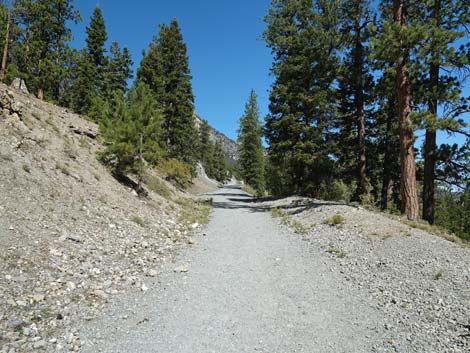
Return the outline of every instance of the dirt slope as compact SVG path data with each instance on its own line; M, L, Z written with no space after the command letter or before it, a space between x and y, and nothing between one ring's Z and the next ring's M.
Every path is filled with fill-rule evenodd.
M142 290L142 277L156 275L155 268L170 258L179 245L187 242L187 224L180 225L182 206L192 201L183 201L181 194L156 176L152 177L153 188L164 194L165 198L151 191L148 199L138 198L132 190L118 183L96 159L96 152L101 148L97 126L66 110L19 93L0 84L0 237L0 352L77 351L81 345L75 329L77 322L97 314L112 296L130 287Z

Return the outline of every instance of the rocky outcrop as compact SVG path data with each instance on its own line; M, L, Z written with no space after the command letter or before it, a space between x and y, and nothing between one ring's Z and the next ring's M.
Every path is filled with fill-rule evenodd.
M210 132L211 138L213 142L220 140L222 144L223 149L227 156L227 161L229 165L234 165L239 158L238 147L237 142L229 138L222 133L212 127L211 126ZM196 126L198 130L203 120L199 115L196 114L194 115Z

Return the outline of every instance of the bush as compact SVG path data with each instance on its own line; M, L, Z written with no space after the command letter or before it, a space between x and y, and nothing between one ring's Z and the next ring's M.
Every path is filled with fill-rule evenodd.
M349 203L352 193L350 189L343 181L339 180L335 180L330 183L322 183L321 190L321 198L328 201L343 201Z
M323 223L332 226L339 225L345 223L346 220L345 217L340 214L337 214L324 220Z
M180 187L185 188L189 187L192 177L192 166L184 162L174 159L164 159L159 165L158 169L164 176L167 180L172 181L179 185Z
M172 194L173 194L172 191L165 181L164 181L160 178L156 176L146 173L143 178L143 181L148 188L150 190L154 192L167 199L171 198Z

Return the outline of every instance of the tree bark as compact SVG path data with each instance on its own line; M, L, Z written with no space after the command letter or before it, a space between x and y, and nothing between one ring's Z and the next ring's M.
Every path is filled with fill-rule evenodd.
M41 100L45 99L44 98L44 95L43 88L41 87L38 88L37 98Z
M386 130L385 149L383 165L382 189L381 194L381 209L385 211L388 207L388 204L391 199L391 196L393 192L393 181L391 172L392 162L392 142L390 137L392 132L392 126L393 120L397 116L389 113L387 117Z
M3 52L2 61L0 72L0 81L3 82L5 75L7 62L9 46L10 25L11 19L11 15L9 10L8 10L5 39Z
M406 215L409 220L417 220L419 217L419 207L416 182L416 168L414 150L414 132L410 116L411 112L411 85L409 75L408 63L409 59L409 49L401 43L400 53L397 59L396 77L397 79L397 92L398 102L400 138L401 189L400 192L402 201L401 212ZM402 28L406 28L406 17L404 0L394 0L394 19Z
M355 113L358 135L357 134L358 152L358 196L368 194L367 164L367 160L365 143L366 131L364 101L363 72L363 53L364 49L361 40L361 29L359 16L360 12L361 1L360 0L355 3L358 8L354 26L355 34L355 45L353 55L355 74L355 92L354 97Z
M423 193L423 219L427 221L431 224L434 224L435 218L435 178L436 156L436 150L437 146L436 141L436 128L431 126L426 129L426 133L424 149L424 157L425 161L424 168ZM431 57L432 61L430 67L430 85L429 89L432 94L428 102L428 106L429 112L437 118L438 99L436 95L439 82L439 74L440 66L438 60L438 56L439 54L434 47L431 51ZM436 0L434 6L434 18L436 21L436 26L440 26L440 1Z

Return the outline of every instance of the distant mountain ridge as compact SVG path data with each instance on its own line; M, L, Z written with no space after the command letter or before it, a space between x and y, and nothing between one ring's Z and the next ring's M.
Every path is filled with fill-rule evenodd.
M213 142L220 140L224 151L226 153L229 165L233 165L237 162L239 158L238 147L238 143L235 141L229 138L225 135L211 126L210 127L210 137ZM194 115L196 126L199 130L201 124L204 119L195 113Z

